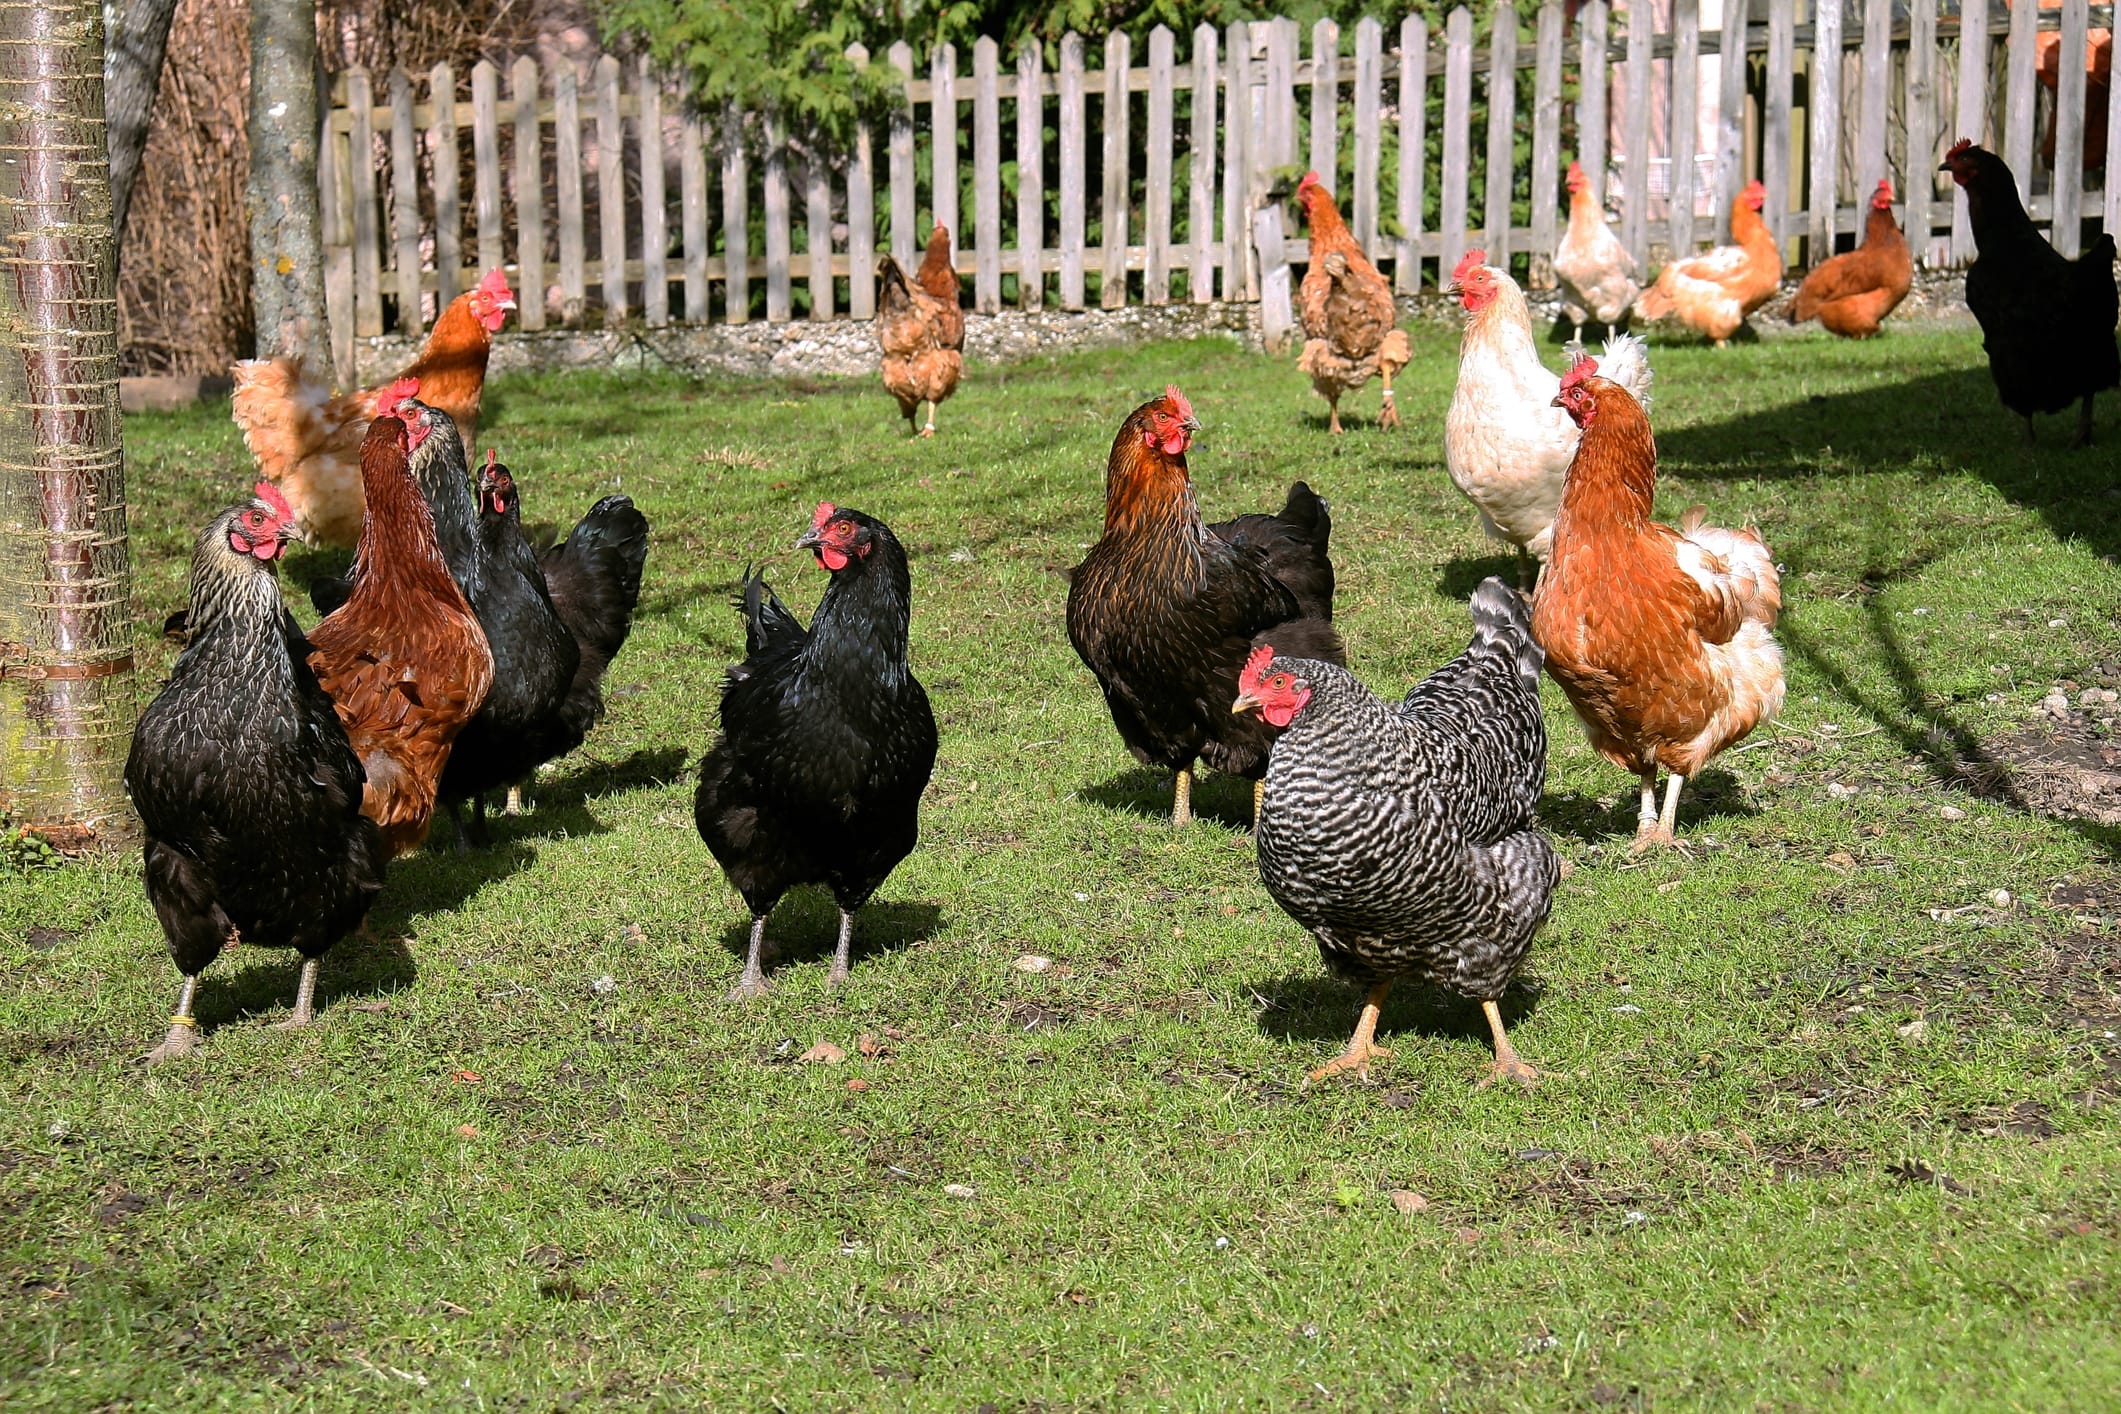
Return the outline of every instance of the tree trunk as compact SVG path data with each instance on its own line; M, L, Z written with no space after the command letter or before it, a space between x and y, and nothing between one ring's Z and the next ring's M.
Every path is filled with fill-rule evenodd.
M253 300L257 356L328 354L324 261L318 207L318 138L316 17L314 0L251 0L252 77L248 123L250 163L247 197L252 257Z
M135 830L121 780L135 718L131 605L118 393L114 253L104 116L102 0L0 0L0 148L13 155L0 166L0 809L68 850L123 841Z
M143 156L177 0L109 0L110 31L105 59L105 81L113 225L121 246L133 183Z

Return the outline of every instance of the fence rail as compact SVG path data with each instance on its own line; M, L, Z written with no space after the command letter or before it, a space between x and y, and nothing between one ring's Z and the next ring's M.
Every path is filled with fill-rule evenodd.
M2075 255L2087 228L2121 229L2121 142L2109 143L2087 189L2085 147L2121 130L2121 84L2099 93L2081 66L2060 63L2052 91L2038 74L2043 41L2070 56L2112 25L2113 5L2076 0L1767 0L1765 22L1703 29L1718 0L1655 0L1632 9L1551 0L1532 9L1494 4L1479 47L1473 10L1453 9L1436 32L1417 14L1395 27L1267 20L1195 29L1187 52L1160 26L1137 61L1124 33L1106 39L1096 68L1080 35L1062 39L1053 70L1035 45L1006 60L992 40L936 50L922 65L903 43L881 57L901 78L904 106L838 149L792 134L773 113L695 112L644 63L544 73L531 58L469 71L338 75L320 170L333 325L343 336L418 332L484 269L504 264L519 287L522 327L871 317L876 251L915 260L931 219L950 226L975 310L1261 299L1285 306L1286 262L1304 262L1306 242L1284 238L1273 186L1306 159L1340 195L1357 236L1404 293L1434 282L1475 244L1543 286L1563 219L1559 174L1579 156L1638 261L1727 236L1729 199L1748 178L1767 183L1766 219L1793 257L1811 261L1858 233L1874 182L1892 176L1917 258L1936 266L1972 258L1963 207L1934 173L1945 145L1965 134L2001 152L2058 248Z

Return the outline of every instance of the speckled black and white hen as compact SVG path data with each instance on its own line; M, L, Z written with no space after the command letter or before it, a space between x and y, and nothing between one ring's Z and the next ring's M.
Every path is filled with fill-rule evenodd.
M1533 818L1543 788L1546 745L1538 692L1543 659L1522 600L1499 579L1489 578L1470 601L1476 634L1465 652L1422 681L1396 706L1378 699L1343 667L1257 650L1242 675L1233 712L1255 711L1282 731L1272 750L1256 834L1259 874L1275 901L1314 934L1328 969L1369 989L1360 1020L1345 1053L1310 1074L1314 1081L1349 1070L1365 1072L1370 1058L1390 1054L1373 1043L1381 1004L1395 981L1413 977L1480 1001L1493 1033L1496 1062L1483 1084L1503 1076L1531 1085L1537 1073L1516 1055L1496 1005L1549 912L1559 859Z

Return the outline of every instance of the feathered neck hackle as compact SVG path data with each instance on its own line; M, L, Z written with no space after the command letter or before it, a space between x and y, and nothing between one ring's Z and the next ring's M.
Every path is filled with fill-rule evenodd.
M1467 332L1470 337L1476 330L1494 336L1507 330L1521 331L1526 349L1534 349L1528 304L1522 290L1506 272L1492 267L1487 267L1494 278L1495 295L1484 306L1468 315ZM1538 358L1535 350L1531 356Z
M1108 459L1105 534L1166 534L1177 531L1205 532L1192 491L1185 452L1170 454L1153 444L1150 434L1151 418L1161 411L1168 412L1166 396L1141 405L1120 427Z
M1583 430L1565 482L1559 515L1577 522L1584 521L1638 527L1649 522L1656 484L1656 454L1649 420L1638 403L1624 389L1605 379L1594 376L1584 380L1594 401L1595 413Z
M812 662L821 654L835 658L852 651L869 662L876 681L896 688L909 678L910 574L904 550L887 525L865 516L862 527L871 537L872 548L866 555L850 556L840 569L835 570L814 614L810 639Z
M462 578L467 595L481 594L484 585L482 547L477 534L478 510L470 489L470 472L461 433L450 415L411 397L398 404L409 417L424 409L431 413L428 435L410 453L409 466L429 509L435 536L450 567Z
M405 425L398 417L389 416L373 419L359 451L366 511L355 557L348 605L373 594L397 606L407 594L437 595L465 602L437 543L433 517L407 462Z
M1306 185L1305 211L1311 234L1310 239L1314 250L1325 246L1353 245L1353 239L1333 197L1323 185Z
M233 551L228 540L241 515L258 502L228 507L209 524L196 541L191 561L188 618L193 643L198 643L223 622L250 629L276 623L283 604L274 563Z
M946 226L938 224L933 228L915 281L926 292L956 303L960 283L951 262L951 233Z

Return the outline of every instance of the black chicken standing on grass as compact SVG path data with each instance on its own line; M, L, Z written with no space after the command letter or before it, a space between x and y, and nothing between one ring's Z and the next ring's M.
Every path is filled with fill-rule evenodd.
M1391 1054L1373 1043L1381 1005L1395 981L1412 976L1479 1001L1491 1028L1497 1060L1482 1085L1504 1077L1531 1086L1538 1073L1515 1054L1496 1006L1550 910L1560 860L1533 820L1543 787L1546 744L1538 694L1543 661L1524 602L1499 579L1489 578L1470 601L1476 634L1466 651L1418 684L1397 706L1379 700L1342 666L1256 650L1243 672L1233 713L1257 712L1281 734L1272 749L1256 833L1259 874L1276 903L1314 934L1328 970L1370 989L1346 1052L1309 1075L1315 1081L1350 1070L1366 1075L1369 1059Z
M909 668L910 579L904 550L884 522L825 501L795 547L810 550L832 578L807 630L787 611L757 572L747 572L738 604L746 623L746 659L730 669L721 704L722 736L704 757L694 816L701 837L753 914L747 962L732 1000L764 993L765 929L771 910L789 888L818 882L831 888L841 915L829 984L838 985L848 974L854 915L918 842L918 804L932 774L939 739L927 695Z
M2074 402L2080 402L2075 447L2092 442L2094 394L2121 385L2121 350L2114 331L2121 304L2114 273L2116 246L2112 233L2102 233L2076 261L2064 257L2042 238L2021 203L2013 174L2000 158L1962 138L1950 149L1942 166L1964 192L1978 256L1965 277L1965 299L1982 329L1991 372L2003 404L2024 419L2027 445L2034 441L2033 414L2063 412Z
M330 699L307 663L310 645L283 603L274 565L294 531L292 511L275 486L261 481L254 501L225 510L208 525L194 549L190 586L190 641L166 685L138 722L125 772L126 786L145 829L145 885L184 983L166 1040L143 1059L153 1063L184 1055L199 1043L193 1005L199 973L233 942L295 948L303 958L294 1010L283 1026L300 1027L312 1022L318 958L361 922L382 885L386 858L376 825L360 814L365 774Z

